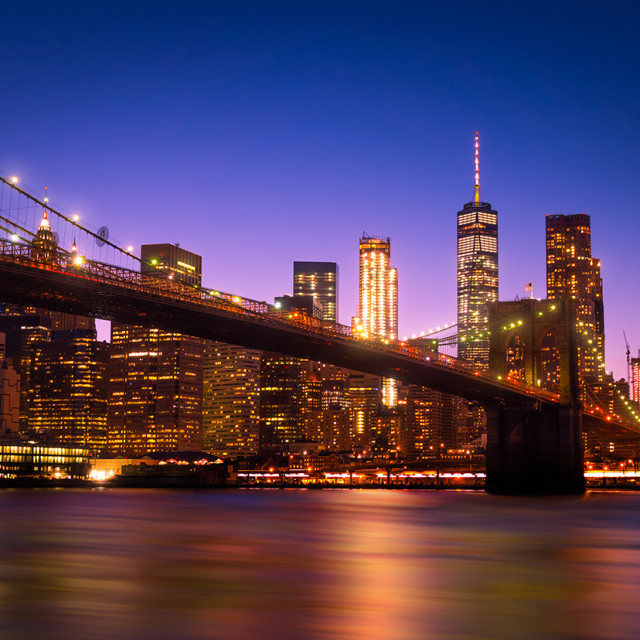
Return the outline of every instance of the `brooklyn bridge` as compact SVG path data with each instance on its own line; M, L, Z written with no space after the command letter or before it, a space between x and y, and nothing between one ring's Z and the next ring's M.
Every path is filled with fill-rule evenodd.
M489 369L479 367L441 352L437 340L431 336L406 341L359 337L349 327L314 318L299 312L278 310L274 305L199 285L185 284L166 271L141 262L132 252L111 242L103 231L92 231L8 179L0 178L0 300L165 330L305 358L426 387L481 403L487 414L486 487L491 492L522 494L537 493L578 493L584 491L583 433L595 433L608 442L640 441L640 420L631 408L622 415L612 413L598 403L587 382L580 376L578 364L579 353L590 348L571 300L523 300L490 304ZM558 363L557 384L551 391L540 386L540 353L547 335L554 335ZM519 369L514 376L512 344L522 336L527 336L519 355Z

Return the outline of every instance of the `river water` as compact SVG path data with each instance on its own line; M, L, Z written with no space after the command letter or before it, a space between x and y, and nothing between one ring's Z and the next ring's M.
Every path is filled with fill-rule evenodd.
M2 640L76 639L189 640L193 639L264 640L343 639L347 640L570 639L635 639L640 638L640 493L589 493L581 497L523 498L490 496L482 492L354 490L135 490L131 489L61 490L20 489L0 491L0 636Z

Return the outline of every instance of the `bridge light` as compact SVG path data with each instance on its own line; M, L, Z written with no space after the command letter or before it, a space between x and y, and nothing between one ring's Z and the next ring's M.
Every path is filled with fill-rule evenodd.
M134 247L132 246L128 246L127 249L127 250L130 254L134 249Z
M11 236L11 240L14 242L18 242L19 240L19 236L16 234L12 234Z
M77 221L76 222L79 220L79 216L78 214L74 214L72 217L73 221Z
M79 267L81 267L83 264L84 260L82 256L78 255L76 255L73 260L73 262L74 266Z
M18 183L19 179L17 176L14 176L10 177L10 182L15 185L16 184Z

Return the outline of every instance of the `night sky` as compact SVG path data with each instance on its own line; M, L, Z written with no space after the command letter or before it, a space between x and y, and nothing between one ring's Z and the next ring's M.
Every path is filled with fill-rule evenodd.
M47 185L52 202L94 230L105 224L120 245L171 242L202 255L205 285L264 301L291 291L293 260L336 261L340 269L340 321L348 325L357 308L358 239L364 233L392 238L392 264L398 268L400 336L410 335L456 319L456 212L473 197L473 135L480 131L482 198L499 211L500 299L526 296L524 286L532 280L535 296L545 297L545 214L591 214L593 255L602 260L608 366L618 378L626 376L623 328L635 356L640 344L639 260L640 91L637 37L639 2L439 2L403 0L191 1L34 2L24 0L1 5L0 34L2 73L0 175L15 175L38 193Z

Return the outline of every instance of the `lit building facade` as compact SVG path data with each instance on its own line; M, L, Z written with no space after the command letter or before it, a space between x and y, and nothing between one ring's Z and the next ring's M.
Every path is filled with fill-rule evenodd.
M101 453L106 448L107 434L108 376L109 343L97 341L95 331L91 330L76 329L71 331L53 331L50 340L32 342L29 382L27 393L27 427L30 434L65 445L89 448Z
M188 285L200 286L202 275L202 257L186 250L175 244L162 243L160 244L149 244L141 246L141 273L145 275L157 276L162 275Z
M40 262L57 262L58 258L57 252L58 248L56 239L49 222L47 209L43 210L43 217L40 223L35 236L31 243L31 255L34 260Z
M5 334L5 356L12 367L18 375L20 380L20 431L27 434L28 428L28 391L31 387L31 369L34 344L50 341L53 331L70 331L78 329L95 332L95 319L70 314L23 306L7 304L0 307L0 330Z
M0 478L34 477L54 479L65 478L82 479L87 477L89 472L91 451L89 448L73 447L28 442L20 440L7 439L0 441Z
M205 451L221 456L253 455L258 453L259 445L259 413L261 352L234 345L206 340L204 350L203 407L203 447Z
M277 445L286 449L293 443L306 440L305 413L306 409L319 409L319 406L308 407L309 385L315 386L314 363L289 356L270 352L263 352L260 373L260 417L261 445Z
M546 226L547 299L569 298L576 301L581 340L577 344L579 370L582 376L592 380L602 380L605 372L599 362L604 363L604 323L603 290L599 260L592 258L591 251L591 235L590 216L583 213L572 215L546 215Z
M436 455L443 445L447 447L452 447L457 443L456 432L456 413L458 397L416 385L401 386L401 401L405 408L404 412L405 420L402 447L402 455L409 459L420 459Z
M398 337L398 293L397 268L391 267L390 250L390 239L362 236L359 245L359 314L352 323L357 335L365 339L375 337L394 342ZM385 379L383 383L383 405L394 408L397 404L397 383L391 379Z
M481 201L480 194L479 161L479 148L478 135L476 132L475 143L475 191L473 201L465 204L462 210L457 213L457 314L459 341L458 346L458 358L484 367L488 366L489 348L487 303L497 301L499 296L498 267L498 212L492 208L491 204Z
M110 399L108 423L109 437L108 448L112 455L138 456L151 451L173 451L200 450L202 446L203 359L204 341L198 338L151 328L114 323L111 328ZM142 272L157 277L168 277L189 285L200 285L201 257L174 245L162 244L158 245L143 245L141 250Z
M631 366L632 397L633 401L638 404L640 404L640 350L637 358L632 358L630 362Z
M4 436L17 433L19 429L20 405L20 378L17 372L9 361L0 357L0 436Z
M375 375L350 371L347 383L347 391L350 407L351 430L353 446L369 449L376 436L377 426L377 418L381 410L381 395L383 382L381 378Z
M202 450L202 438L203 340L161 330L111 323L110 396L108 423L109 436L108 449L112 455L137 456L156 451Z
M322 319L332 322L338 322L338 264L333 262L313 262L295 261L293 267L293 290L294 296L313 296L322 306Z

